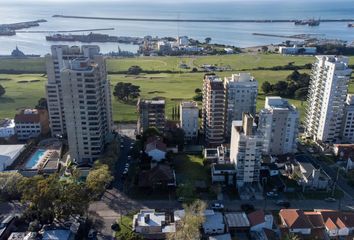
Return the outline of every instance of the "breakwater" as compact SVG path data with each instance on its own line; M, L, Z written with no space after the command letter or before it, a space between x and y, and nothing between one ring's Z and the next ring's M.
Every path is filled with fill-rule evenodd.
M177 19L155 18L123 18L101 17L94 17L82 16L62 15L53 15L53 17L58 18L64 18L81 19L104 20L128 21L132 21L153 22L196 22L203 23L201 22L212 23L238 23L236 22L243 23L283 23L281 22L287 23L285 22L294 23L300 20L296 19L266 19L262 20L244 19ZM320 22L349 22L354 21L354 19L321 19Z

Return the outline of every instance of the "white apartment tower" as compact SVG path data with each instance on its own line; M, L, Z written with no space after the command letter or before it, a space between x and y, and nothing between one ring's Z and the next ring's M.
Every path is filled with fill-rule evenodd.
M249 113L244 113L243 120L232 121L231 141L230 146L230 162L235 164L236 168L236 182L238 187L241 187L246 184L250 184L259 181L259 174L261 165L261 161L263 140L262 136L256 129L256 124L254 123L254 119Z
M224 82L226 97L226 115L225 132L227 137L231 136L231 131L232 121L237 120L242 120L242 116L243 112L247 112L253 115L256 113L256 105L258 90L258 82L248 73L237 73L239 74L234 74L230 77L225 77Z
M296 144L296 140L298 132L299 113L295 106L289 104L287 100L283 99L280 97L266 97L264 110L263 108L259 114L259 120L258 129L262 134L264 139L263 152L265 154L277 155L281 155L291 153L295 153L297 148Z
M342 130L342 122L344 114L344 110L345 104L351 72L351 69L348 68L348 57L326 56L316 56L316 61L313 65L312 69L312 73L307 102L307 110L305 124L305 133L307 137L310 137L317 141L328 143L335 143L340 139Z
M52 55L46 56L48 76L47 92L48 104L52 134L67 134L68 138L69 150L71 157L79 163L86 163L91 162L99 157L102 152L107 134L112 131L112 113L110 83L107 77L106 66L104 57L99 55L99 46L83 46L81 49L77 47L59 46L52 46Z
M202 126L204 134L205 144L211 146L218 146L224 142L225 118L225 92L223 82L220 78L214 75L205 75L203 83L203 95L202 118Z
M346 143L354 143L354 95L352 94L348 94L345 106L345 111L343 120L342 137L342 141Z
M196 139L198 135L199 123L198 125L199 115L199 111L197 102L193 101L188 101L190 102L181 102L180 107L180 125L181 127L184 131L186 140Z
M66 134L66 124L63 103L63 95L61 74L61 70L68 67L71 60L81 57L87 57L93 59L94 56L99 55L99 47L90 45L80 47L76 46L71 47L66 45L53 45L51 48L51 53L45 56L48 81L46 85L46 93L48 104L49 117L51 130L53 136L58 134L61 135Z

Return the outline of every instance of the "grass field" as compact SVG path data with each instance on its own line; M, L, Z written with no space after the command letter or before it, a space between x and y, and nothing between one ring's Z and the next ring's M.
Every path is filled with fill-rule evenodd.
M229 65L234 71L217 73L220 77L229 76L233 73L241 69L250 69L260 67L268 67L282 65L292 62L296 65L301 65L313 62L313 57L298 57L267 54L244 55L210 56L184 58L174 57L145 57L122 59L107 60L108 70L114 72L127 70L131 65L138 65L147 70L164 70L179 71L179 63L183 61L191 66L199 66L203 64L208 64ZM165 97L167 102L166 111L167 118L171 116L172 107L179 103L182 100L188 100L193 98L195 88L201 88L204 73L191 73L181 69L181 73L175 74L169 74L165 73L157 74L142 74L138 76L133 76L118 74L111 74L109 77L113 86L118 82L130 82L141 87L141 97L150 99L158 96ZM37 103L38 99L45 96L45 91L44 89L46 78L39 74L32 74L12 75L0 74L0 84L6 88L6 94L0 100L0 118L9 117L13 117L17 110L24 107L32 107ZM0 70L6 69L29 70L37 70L44 69L44 63L43 59L15 60L8 60L0 59ZM124 104L113 99L113 112L115 121L135 121L137 118L135 104ZM264 81L268 81L272 83L285 79L292 71L285 71L250 70L249 72L257 78L260 87ZM260 88L257 104L257 110L261 109L264 105L264 95ZM289 100L299 108L301 116L304 116L303 111L304 103L296 100ZM41 80L38 82L18 83L25 80ZM349 91L354 93L354 84L352 82ZM354 64L354 57L351 57L351 64Z
M206 181L208 180L209 172L209 171L203 164L203 158L195 155L177 154L179 155L174 156L174 161L176 173L177 180L178 184L180 183L193 182L197 180L201 180Z

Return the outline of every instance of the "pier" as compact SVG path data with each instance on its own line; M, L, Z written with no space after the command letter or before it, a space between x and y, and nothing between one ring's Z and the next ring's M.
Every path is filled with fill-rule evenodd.
M68 30L64 30L56 31L50 30L32 31L17 31L15 32L22 33L69 33L82 32L86 32L103 31L107 31L114 30L114 28L98 28L96 29L86 29Z
M252 35L261 36L272 37L285 38L300 39L304 40L318 37L322 37L325 35L321 34L305 34L287 35L271 34L263 33L252 33Z
M131 21L152 22L197 22L204 23L202 22L209 23L288 23L294 23L298 21L300 20L292 19L278 19L270 20L272 19L256 20L249 19L244 20L240 19L177 19L155 18L123 18L101 17L94 17L82 16L60 15L53 15L53 17L58 18L65 18L80 19L103 20L127 21ZM354 21L354 19L321 19L320 22L350 22Z

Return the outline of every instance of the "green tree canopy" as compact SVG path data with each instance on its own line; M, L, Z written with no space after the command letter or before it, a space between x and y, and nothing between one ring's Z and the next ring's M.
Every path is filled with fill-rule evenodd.
M0 86L0 97L2 97L6 92L5 88L1 85Z
M105 190L107 185L113 180L113 178L109 169L108 165L104 164L97 164L90 172L87 177L86 182L86 186L89 192L91 200L92 199L98 199L99 196L103 194Z
M140 86L137 86L130 83L119 82L115 85L113 94L118 100L125 101L129 101L129 100L138 98L140 95L141 89L140 91Z

